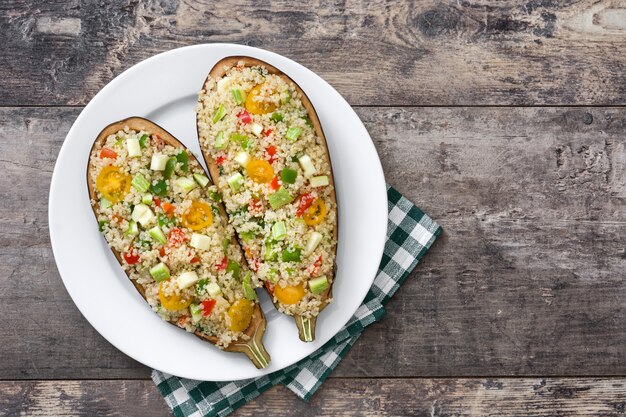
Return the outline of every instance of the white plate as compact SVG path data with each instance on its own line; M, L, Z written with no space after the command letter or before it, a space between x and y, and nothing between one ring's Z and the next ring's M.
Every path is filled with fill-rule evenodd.
M282 369L309 355L324 344L344 326L363 300L376 274L384 247L387 219L387 199L383 171L371 139L357 115L335 89L311 71L291 60L264 50L239 45L213 44L186 47L157 55L132 67L114 79L95 96L78 117L68 134L59 154L52 178L49 202L49 223L52 247L58 268L67 290L80 311L99 333L120 350L141 363L167 373L197 380L225 381L256 377ZM86 183L86 170L90 148L98 133L109 123L131 116L143 116L162 126L180 140L196 155L200 155L195 126L196 94L201 88L208 72L219 59L232 55L244 55L259 58L282 70L304 89L316 109L327 138L334 171L339 209L339 240L334 301L321 314L317 321L316 340L312 343L300 342L294 319L277 313L265 295L261 302L269 325L263 341L272 359L269 368L259 370L242 354L224 352L186 332L161 320L148 306L129 281L100 234L90 206Z

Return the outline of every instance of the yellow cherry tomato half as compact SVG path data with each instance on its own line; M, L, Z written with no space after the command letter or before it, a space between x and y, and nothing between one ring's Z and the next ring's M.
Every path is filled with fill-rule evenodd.
M282 287L280 285L276 285L274 289L274 294L277 298L280 303L288 305L294 304L300 301L304 297L305 292L303 283L294 286L290 286Z
M266 183L271 181L275 177L274 171L270 163L265 160L257 159L249 162L246 166L246 170L247 174L254 182L259 183Z
M264 114L272 112L276 109L276 105L272 102L265 100L261 96L262 92L261 92L263 84L259 84L252 88L252 89L248 94L246 98L245 104L246 110L253 114Z
M159 289L158 293L159 299L162 305L166 310L173 311L181 310L187 308L192 302L191 298L186 298L177 293L173 293L170 295L166 295L164 291L164 285L168 285L169 281L164 281L159 285Z
M227 313L230 319L230 323L229 328L233 331L243 331L247 329L250 324L254 310L254 305L251 300L244 299L240 299L233 304L228 310Z
M96 187L98 190L105 198L113 203L116 203L122 200L130 190L132 180L130 175L122 172L116 166L105 166L101 171L96 180Z
M319 224L327 215L327 206L321 198L317 198L307 210L303 216L303 219L307 225L312 226Z
M211 225L213 221L212 212L212 208L209 204L199 201L193 201L190 207L182 216L182 225L195 231L200 230Z

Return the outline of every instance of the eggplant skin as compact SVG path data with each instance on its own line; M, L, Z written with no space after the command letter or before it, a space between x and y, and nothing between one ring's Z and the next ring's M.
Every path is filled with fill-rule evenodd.
M333 239L335 243L338 242L338 215L336 194L334 190L334 182L332 170L332 161L325 136L317 113L309 98L299 85L288 76L278 69L267 62L252 57L244 56L230 56L222 59L216 63L210 71L202 86L201 94L206 94L206 84L209 79L217 80L222 78L231 68L239 66L250 67L261 66L265 68L269 74L277 75L287 82L293 84L301 96L302 103L306 110L313 125L316 134L321 140L326 151L331 170L329 177L329 181L333 188L331 199L334 205L336 211L335 222L333 226ZM201 151L214 183L219 184L218 180L220 176L217 163L212 157L208 150L202 143L199 124L198 115L196 121L196 127L200 145ZM313 332L312 337L314 339L314 330L316 317L309 318L305 318L301 316L294 316L300 332L301 339L305 339L303 336L304 328L308 326L309 328L308 332ZM336 273L336 265L333 265L333 269L329 275L332 277L331 284L327 290L322 294L323 303L320 307L320 311L326 307L332 298L332 285L334 284ZM336 243L334 248L336 260L337 245ZM306 323L307 320L313 323Z
M243 333L248 336L249 341L234 341L221 350L232 352L240 352L246 354L258 368L264 368L269 364L270 358L262 343L262 338L266 328L266 320L258 302L256 301L251 323ZM185 146L171 134L163 128L150 120L140 117L131 117L110 124L101 131L96 138L90 150L90 155L106 142L107 137L127 127L133 130L139 131L143 130L159 136L165 143L174 147L187 150ZM97 199L95 184L91 181L91 171L92 167L89 160L87 167L86 176L89 196L92 201ZM216 337L203 334L195 331L194 335L216 346L218 341ZM145 288L129 277L129 279L141 296L147 301L145 294ZM110 248L119 264L123 265L122 255L115 248ZM222 204L218 204L222 215L226 216L226 212ZM92 209L97 220L96 207L92 204ZM189 157L197 161L194 155L189 151ZM177 327L181 327L174 321L167 321Z

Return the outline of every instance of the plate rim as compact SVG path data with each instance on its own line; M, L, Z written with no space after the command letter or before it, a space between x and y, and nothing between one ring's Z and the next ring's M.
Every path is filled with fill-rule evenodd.
M377 191L386 197L387 193L385 179L381 161L372 139L359 116L341 94L330 84L311 70L294 60L271 51L260 48L231 43L202 43L168 50L151 56L129 67L110 81L97 92L85 106L73 123L65 137L58 154L52 174L48 196L48 226L53 256L63 284L72 301L86 321L106 340L117 349L126 355L150 368L160 370L166 373L192 379L198 379L193 375L182 375L169 369L176 366L162 366L132 354L128 353L127 349L102 332L87 315L78 300L80 294L74 294L63 274L58 259L60 259L60 245L55 237L60 232L55 232L56 226L54 219L56 211L53 201L56 189L59 185L59 162L66 158L65 154L69 152L70 147L68 140L75 132L96 99L110 90L114 89L116 85L132 74L141 71L158 59L164 59L171 55L182 53L192 50L202 51L206 48L233 48L250 52L252 56L268 54L271 59L284 60L293 64L300 70L321 80L354 114L369 141L363 141L363 146L369 147L375 154L376 166L368 166L368 169L377 171L376 178L383 180L375 187L382 187ZM378 257L382 259L386 240L387 222L387 216L385 215L385 227L378 232L383 235L371 240L377 243L376 253ZM251 365L250 376L238 377L234 379L227 377L209 379L213 381L231 381L257 377L269 374L262 370L258 370ZM347 324L362 303L373 283L377 273L378 263L376 269L370 273L371 277L370 285L364 293L355 309L340 326L338 331ZM288 367L310 355L313 351L295 359L280 369ZM336 333L330 335L322 344L326 343L334 337ZM337 192L337 198L340 204L341 198ZM273 369L273 373L279 369ZM129 113L128 117L134 116Z

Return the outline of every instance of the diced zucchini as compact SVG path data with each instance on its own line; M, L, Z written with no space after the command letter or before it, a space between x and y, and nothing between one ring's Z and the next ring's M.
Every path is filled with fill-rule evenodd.
M221 289L217 283L211 282L206 285L206 290L209 295L214 298L219 296L223 294L222 293Z
M245 168L250 161L250 155L246 152L240 152L234 157L235 161L239 163L241 166Z
M309 234L306 246L304 250L304 254L306 255L310 255L316 248L322 240L322 234L318 232L314 231Z
M209 250L211 247L211 239L207 236L202 234L194 233L193 233L190 240L190 246L197 249L205 250Z
M142 200L141 200L143 204L150 205L153 203L153 198L152 194L148 194L150 193L142 195Z
M251 127L252 130L255 135L258 136L262 133L263 129L263 127L262 125L257 123L253 123Z
M201 320L202 316L203 308L201 304L195 304L193 303L189 305L189 310L191 314L192 319L192 323L196 324L197 323Z
M158 180L156 183L151 185L150 189L152 193L158 196L165 196L167 193L167 183L163 180Z
M126 140L126 145L128 152L128 156L131 157L140 157L142 154L141 147L139 141L139 139L135 138L130 138Z
M197 173L196 172L193 176L194 180L202 187L204 188L205 187L209 184L209 179L205 175Z
M329 287L329 283L327 278L326 276L323 276L309 280L309 287L312 293L317 294L319 294L325 291Z
M252 287L251 282L251 273L252 272L248 271L243 279L242 288L244 292L244 296L249 300L253 301L257 299L257 297L256 293Z
M138 235L139 231L138 228L137 223L138 222L130 220L128 228L125 232L125 236L134 236Z
M302 129L299 127L289 127L285 135L286 139L287 139L292 142L296 141L302 133Z
M241 143L248 138L246 137L248 136L238 133L232 133L230 136L230 140L234 142Z
M281 240L285 238L287 233L286 234L286 229L285 222L283 221L277 221L272 227L272 238L276 240Z
M280 113L275 112L270 116L270 120L271 120L277 123L283 121L284 118L282 114Z
M176 280L177 286L178 284L179 289L185 289L193 285L197 282L199 278L196 272L192 271L188 271L190 272L185 272L180 275L179 276Z
M270 242L266 242L264 245L264 254L263 252L264 261L268 262L268 261L272 262L277 260L278 258L278 254L274 249L276 248Z
M112 204L109 200L104 197L103 196L100 200L100 208L103 209L111 208Z
M275 210L280 208L287 204L291 203L294 199L285 188L281 186L275 193L271 194L268 198L271 207Z
M304 172L305 176L309 177L313 176L316 172L316 169L312 162L311 158L307 155L305 154L298 158L298 161L300 165Z
M233 99L237 105L240 105L244 103L244 97L242 91L239 89L231 89L231 94L233 98Z
M220 105L213 115L212 120L213 124L217 123L219 121L225 116L226 112L225 108L221 103Z
M217 81L216 87L218 92L222 92L226 90L230 85L232 82L232 78L230 77L224 77Z
M139 204L135 206L131 215L132 220L137 222L143 226L145 226L151 222L155 217L152 211L147 205L143 204Z
M179 178L176 180L176 184L186 192L189 192L198 185L196 183L195 181L191 179L186 177L181 177L183 178Z
M235 261L229 259L227 262L226 272L232 272L232 274L233 278L238 279L239 279L240 275L240 264Z
M168 156L160 154L154 154L151 159L151 162L150 169L156 171L163 171L166 169L166 165L169 158Z
M131 183L133 187L139 191L140 193L144 193L148 190L150 186L150 182L142 175L140 174L136 174L133 178Z
M170 278L170 273L169 269L166 264L162 262L150 268L150 273L153 278L156 282L160 282Z
M224 149L227 145L229 141L223 131L219 131L216 136L214 145L216 149Z
M149 230L149 233L152 238L158 242L162 244L166 244L167 243L167 239L159 226L155 226Z
M227 183L228 183L232 191L236 193L239 191L244 184L244 179L241 173L237 172L227 179Z
M291 247L286 249L282 251L281 257L283 262L299 262L301 259L301 249L295 247Z
M169 179L170 179L173 174L174 173L177 161L176 157L171 157L167 160L163 174L164 179L168 180Z
M316 176L311 178L310 181L310 185L313 187L317 187L328 186L329 184L329 180L328 176L323 175L321 176Z
M293 184L294 184L297 177L297 171L293 169L289 168L284 168L281 173L281 178L284 183Z

